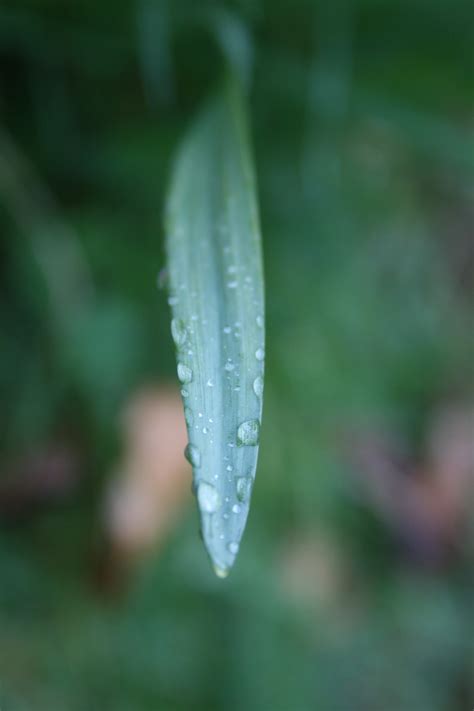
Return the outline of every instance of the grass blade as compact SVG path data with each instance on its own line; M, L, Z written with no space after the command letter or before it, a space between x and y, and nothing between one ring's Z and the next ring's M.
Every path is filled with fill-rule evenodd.
M178 375L181 384L189 441L187 456L193 467L194 489L200 510L203 539L217 574L224 577L234 563L246 523L256 468L262 405L264 361L264 292L259 223L254 179L242 97L238 85L230 80L194 123L178 154L168 202L166 231L173 338L177 349Z

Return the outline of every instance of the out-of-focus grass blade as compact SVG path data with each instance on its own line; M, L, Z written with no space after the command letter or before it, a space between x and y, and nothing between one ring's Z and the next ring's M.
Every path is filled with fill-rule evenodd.
M246 523L256 468L262 407L264 360L264 291L260 235L255 185L242 96L237 82L229 80L196 120L179 151L173 176L167 209L167 252L170 286L169 302L172 308L172 334L177 350L177 368L189 438L186 454L193 467L194 489L200 510L203 539L217 574L224 577L234 563Z

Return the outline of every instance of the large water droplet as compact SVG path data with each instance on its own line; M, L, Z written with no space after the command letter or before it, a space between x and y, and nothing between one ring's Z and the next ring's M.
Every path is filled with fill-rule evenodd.
M199 449L195 446L189 443L184 450L184 454L189 463L195 468L199 468L201 465L201 455Z
M193 378L193 373L191 368L182 363L178 363L177 372L179 380L183 383L190 383Z
M230 542L228 545L228 549L231 554L235 555L238 553L239 549L239 544L236 542Z
M255 356L258 361L263 361L265 357L265 352L263 348L258 348L255 353Z
M237 497L239 501L244 502L249 499L252 486L252 480L248 477L239 477L236 482L236 491Z
M173 318L171 322L171 329L172 337L175 343L178 348L183 346L187 338L187 334L186 327L183 321L180 319Z
M243 422L238 428L237 435L237 441L239 445L250 446L254 446L258 444L259 440L260 424L257 419L254 419Z
M256 396L260 398L262 396L263 392L263 380L261 376L257 376L254 381L253 384L253 390Z
M197 492L198 503L202 511L209 513L214 513L220 508L221 502L219 494L214 486L205 482L201 482L198 487Z

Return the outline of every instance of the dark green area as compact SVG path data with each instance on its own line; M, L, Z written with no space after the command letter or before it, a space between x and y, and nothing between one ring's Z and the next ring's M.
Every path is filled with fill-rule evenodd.
M357 433L388 434L407 458L406 478L422 467L431 476L427 449L436 416L455 407L464 411L472 400L472 184L474 162L470 129L472 93L472 10L470 2L241 0L232 3L127 1L3 0L0 11L0 711L188 711L214 709L261 711L466 711L474 706L472 663L472 524L460 521L456 541L442 553L427 546L423 530L394 523L369 496L350 443ZM175 381L174 362L165 294L156 289L156 276L163 264L163 205L173 153L199 106L222 76L221 34L249 35L253 60L249 102L260 199L265 259L267 311L267 372L260 460L249 522L235 570L227 581L215 580L197 535L197 515L190 511L161 550L136 566L123 593L99 592L94 582L100 560L103 492L120 452L118 413L134 391L145 383ZM78 454L79 484L70 495L32 504L23 490L7 511L3 499L23 458L66 440ZM248 61L238 42L235 60ZM405 496L403 477L393 499Z

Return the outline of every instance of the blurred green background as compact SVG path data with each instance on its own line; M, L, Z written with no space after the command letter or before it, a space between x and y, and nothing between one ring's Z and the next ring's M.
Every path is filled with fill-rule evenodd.
M0 659L0 711L192 711L215 709L265 711L471 711L474 706L472 610L472 555L473 295L472 7L470 1L372 0L321 2L306 0L237 0L226 3L138 0L3 0L0 6ZM173 500L174 521L162 523L166 494L157 481L154 545L135 545L132 552L107 525L111 486L128 461L121 419L138 393L147 392L159 408L176 380L166 295L155 286L163 261L162 209L173 154L200 104L220 79L225 55L251 70L249 109L260 195L267 294L267 373L260 460L251 513L237 565L227 581L216 580L197 534L198 524L186 470ZM131 506L141 477L129 467L120 505Z

